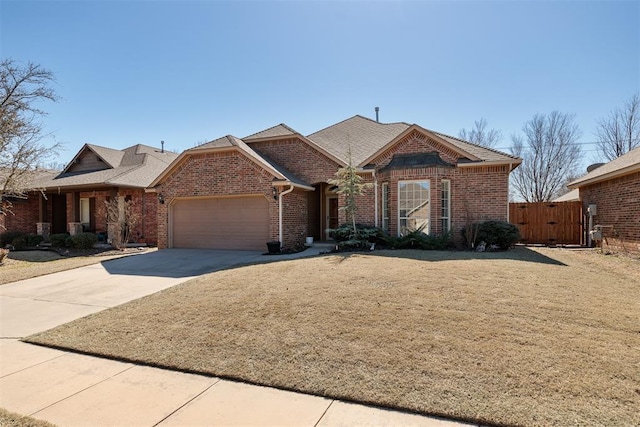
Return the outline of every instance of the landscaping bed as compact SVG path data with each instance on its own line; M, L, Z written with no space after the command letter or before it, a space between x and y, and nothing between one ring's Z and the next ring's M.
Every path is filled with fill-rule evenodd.
M351 400L487 424L524 425L640 425L640 266L637 260L585 251L521 247L507 252L483 253L443 251L382 251L369 254L336 255L250 266L212 273L164 291L30 337L26 341L152 365L231 378L335 398Z

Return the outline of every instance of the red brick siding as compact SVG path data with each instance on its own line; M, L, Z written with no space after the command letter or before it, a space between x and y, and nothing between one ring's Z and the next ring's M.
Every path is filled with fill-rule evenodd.
M585 213L589 204L597 204L597 215L593 218L594 225L606 225L613 226L613 229L605 228L606 243L604 242L605 247L617 251L640 253L640 171L626 176L612 179L580 188L580 196Z
M283 246L290 249L301 248L303 245L308 234L308 191L297 189L292 192L283 196Z
M156 194L145 194L143 189L137 189L121 188L119 191L115 190L113 194L120 196L131 196L139 219L137 225L131 233L132 241L157 245L157 207L158 203ZM30 193L28 200L21 200L14 203L14 215L9 214L6 220L7 230L16 231L22 231L30 233L36 233L36 225L39 221L40 193ZM107 232L107 216L105 203L112 194L112 190L80 191L79 198L94 198L94 212L95 232ZM66 202L67 220L71 223L73 198L74 192L66 193ZM43 222L52 222L52 208L51 197L48 196L46 217L42 218Z
M254 194L264 194L269 201L269 209L270 235L273 240L278 240L278 206L272 195L272 182L274 177L261 167L237 151L228 151L193 155L189 157L171 173L167 179L158 189L165 199L165 203L158 206L158 247L163 248L168 247L168 219L169 206L176 197L216 196ZM292 217L285 217L287 221L283 221L283 229L287 230ZM294 243L289 235L284 240L283 245L290 245ZM285 200L293 196L289 194L284 196Z
M446 146L431 139L416 131L414 131L373 159L370 163L375 164L378 169L387 165L392 159L395 154L403 154L425 152L431 152L435 151L439 152L442 159L451 164L456 164L460 155Z
M450 219L452 236L456 242L461 242L460 231L468 221L476 221L492 219L506 221L508 213L508 166L496 166L494 167L460 168L422 168L402 170L393 170L380 174L378 178L379 198L379 215L382 216L382 183L387 182L389 186L389 230L391 235L398 235L398 182L408 180L430 180L430 234L442 234L441 214L442 180L450 180Z
M250 144L252 149L268 158L277 164L282 166L299 178L312 185L321 182L325 182L333 177L339 166L337 163L299 139L296 138L282 140L254 142Z
M389 182L389 230L392 235L398 235L398 182L406 180L430 180L430 234L442 234L441 213L441 183L444 178L450 180L450 203L451 207L450 218L452 236L457 243L461 241L460 232L466 222L492 219L497 220L508 220L508 197L509 167L505 166L485 166L456 168L438 167L386 171L378 173L378 181L379 225L381 225L382 205L382 183ZM378 170L387 165L395 154L438 151L442 159L456 165L459 154L444 145L433 140L418 132L414 131L375 158L373 162ZM373 208L370 213L373 217Z
M39 200L40 194L36 193L27 199L12 200L12 206L11 211L4 218L4 222L2 222L2 216L0 216L0 223L4 228L0 227L0 233L7 231L18 231L32 234L36 234L36 224L39 219Z

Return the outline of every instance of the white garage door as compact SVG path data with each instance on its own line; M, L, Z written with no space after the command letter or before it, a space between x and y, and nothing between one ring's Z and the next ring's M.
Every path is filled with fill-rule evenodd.
M172 243L174 248L200 248L246 250L266 250L266 241L269 241L269 218L268 203L264 196L251 196L245 197L178 200L172 207Z

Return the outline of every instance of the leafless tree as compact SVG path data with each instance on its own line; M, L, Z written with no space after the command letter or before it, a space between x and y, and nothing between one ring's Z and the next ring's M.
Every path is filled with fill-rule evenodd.
M511 182L517 197L527 202L534 202L549 201L560 194L569 176L576 176L582 153L580 147L576 142L581 135L578 125L574 123L574 115L555 111L547 115L537 114L523 125L523 135L512 135L513 146L511 150L513 154L522 158L523 162L511 175Z
M140 220L140 216L136 204L132 199L128 199L124 197L115 197L105 202L107 216L108 232L111 245L115 248L120 250L125 248L131 237L132 232L138 224Z
M493 147L502 140L502 133L500 130L494 129L487 130L487 122L483 117L479 121L474 121L474 127L470 130L464 129L466 128L461 129L458 135L460 139L490 148Z
M34 175L38 165L58 151L58 143L48 146L42 143L43 129L40 120L46 113L38 106L44 101L57 101L58 97L50 86L55 81L52 72L30 62L22 65L11 59L3 59L0 63L0 215L6 215L10 210L10 197L25 197L27 191L33 189Z
M610 161L632 150L640 145L640 96L637 92L622 107L611 112L608 117L598 120L596 132L597 142L597 151L601 158Z

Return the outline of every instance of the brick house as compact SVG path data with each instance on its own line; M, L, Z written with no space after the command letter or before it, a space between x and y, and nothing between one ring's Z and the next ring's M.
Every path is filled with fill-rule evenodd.
M145 188L176 158L177 154L142 145L137 145L121 150L112 149L95 145L85 144L61 173L43 175L32 183L32 187L37 189L29 193L26 199L12 199L12 212L2 219L4 228L8 231L19 231L47 236L51 234L68 232L73 235L83 231L89 231L108 238L107 214L105 201L116 199L130 199L140 219L131 234L133 240L155 245L157 241L157 211L158 201L156 195L145 193Z
M510 172L521 163L521 159L408 123L381 123L358 115L304 137L284 123L243 138L226 136L183 152L146 190L156 193L161 203L158 207L158 246L265 250L265 242L275 240L290 248L302 245L307 237L323 240L328 238L325 231L347 221L340 208L345 202L328 182L350 159L366 182L371 182L372 188L358 200L357 222L383 227L391 235L399 235L421 226L430 234L450 233L460 242L460 229L469 221L488 220L508 220L508 184Z
M629 252L640 253L640 148L637 148L595 169L571 183L567 187L579 190L579 196L583 206L583 211L587 212L589 205L595 205L596 213L592 218L593 225L602 225L606 243L611 249Z

